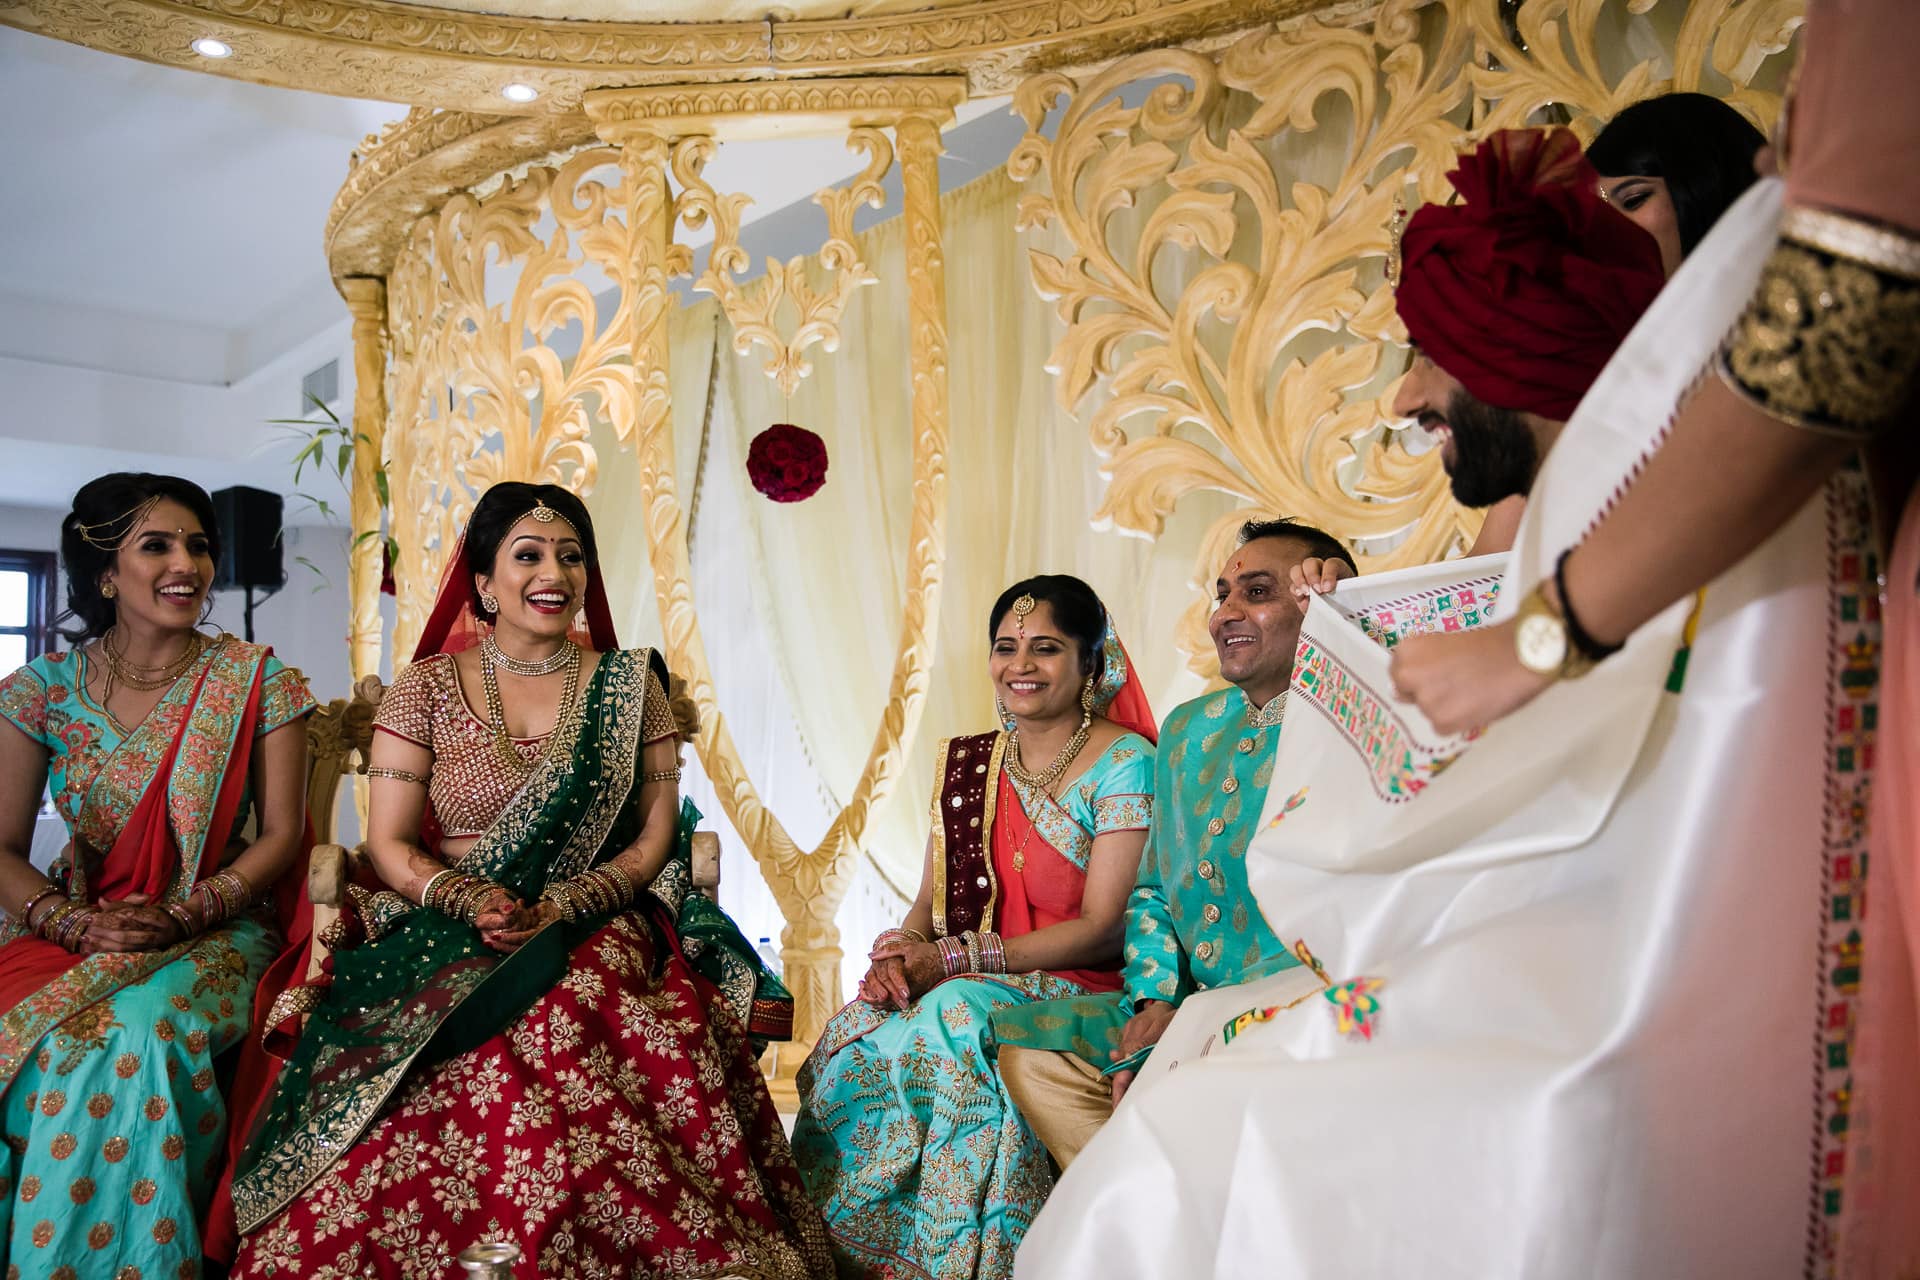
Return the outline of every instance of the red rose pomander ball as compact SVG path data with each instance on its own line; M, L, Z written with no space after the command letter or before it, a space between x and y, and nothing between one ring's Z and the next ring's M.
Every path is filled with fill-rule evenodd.
M747 459L747 470L754 489L772 501L786 503L804 500L819 490L824 483L828 464L827 450L821 437L811 431L792 424L778 423L760 432L751 442Z

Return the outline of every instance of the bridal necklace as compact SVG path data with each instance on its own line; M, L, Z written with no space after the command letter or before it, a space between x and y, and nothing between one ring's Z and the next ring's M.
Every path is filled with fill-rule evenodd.
M549 743L561 737L561 729L577 699L582 661L580 646L568 640L552 658L540 663L519 663L502 653L490 634L483 638L481 649L482 681L488 718L498 756L516 772L526 776L534 767L520 752L506 729L503 707L499 692L497 671L501 667L520 675L545 675L565 668L567 675L553 730L549 734Z
M491 664L520 676L544 676L560 670L578 660L579 647L571 640L563 641L562 646L546 658L536 661L526 661L512 657L500 648L494 635L490 632L481 639L483 653Z

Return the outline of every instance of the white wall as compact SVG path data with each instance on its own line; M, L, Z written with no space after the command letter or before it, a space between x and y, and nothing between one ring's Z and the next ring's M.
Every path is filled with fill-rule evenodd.
M59 523L64 510L0 503L0 548L16 550L58 551Z

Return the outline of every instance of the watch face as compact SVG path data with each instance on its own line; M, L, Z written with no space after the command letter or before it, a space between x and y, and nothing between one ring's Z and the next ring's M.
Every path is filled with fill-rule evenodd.
M1566 656L1567 640L1563 625L1551 616L1533 615L1521 619L1516 636L1516 650L1522 664L1539 674L1550 674L1559 670Z

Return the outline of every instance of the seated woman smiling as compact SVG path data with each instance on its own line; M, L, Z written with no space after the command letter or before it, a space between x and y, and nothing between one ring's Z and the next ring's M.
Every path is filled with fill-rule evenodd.
M990 666L1002 728L941 743L924 877L904 924L877 937L858 997L829 1022L798 1079L802 1103L793 1143L809 1188L822 1206L843 1271L884 1280L1010 1276L1015 1249L1053 1184L1046 1153L1009 1098L995 1068L989 1022L993 1010L1031 1001L1118 989L1125 900L1133 887L1150 815L1155 724L1105 609L1089 585L1069 575L1044 575L1017 583L1002 594L989 614Z

